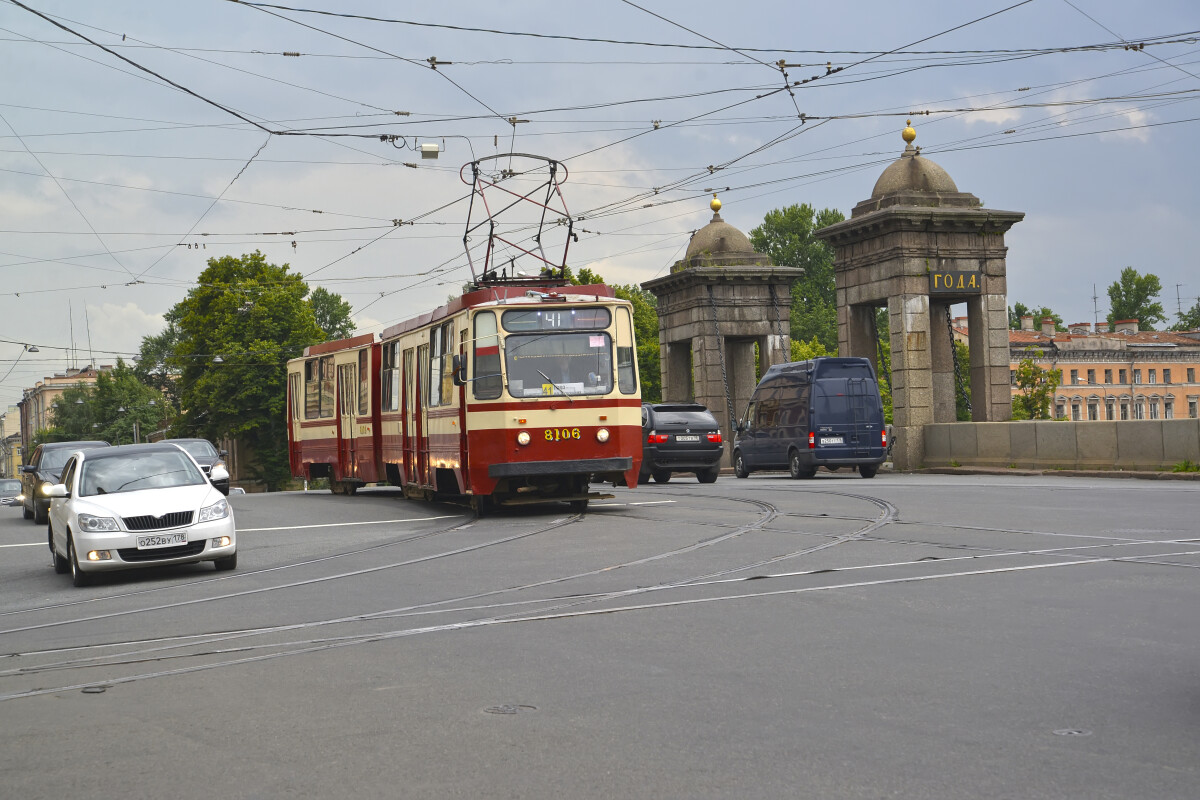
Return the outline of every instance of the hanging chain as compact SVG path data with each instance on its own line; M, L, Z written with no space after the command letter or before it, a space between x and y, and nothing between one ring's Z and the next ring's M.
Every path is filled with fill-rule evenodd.
M768 285L774 316L775 327L783 362L787 362L791 360L791 349L787 346L789 343L783 332L780 316L779 308L774 283L768 283ZM760 363L761 371L765 374L768 365L765 366Z
M952 318L949 305L945 305L947 329L950 341L950 351L954 368L956 384L958 391L962 398L965 408L969 414L973 413L970 397L966 390L957 356L957 351L955 343Z
M736 428L733 403L730 395L724 353L724 343L721 337L716 304L712 285L707 286L711 309L722 377L722 382L727 408L729 426L727 430L731 431ZM731 436L729 441L733 441Z

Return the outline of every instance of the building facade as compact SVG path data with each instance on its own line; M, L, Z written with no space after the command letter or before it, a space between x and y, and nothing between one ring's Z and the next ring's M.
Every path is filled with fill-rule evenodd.
M1068 332L1056 331L1052 320L1044 320L1035 330L1032 317L1024 317L1021 329L1009 332L1011 358L1010 379L1014 396L1018 393L1015 377L1019 361L1029 358L1043 368L1055 371L1062 377L1052 405L1055 418L1081 421L1198 418L1200 414L1200 334L1138 330L1138 320L1117 321L1110 332L1106 324L1079 323L1068 326Z
M20 442L23 449L28 450L30 442L37 431L50 427L53 423L52 412L65 389L81 384L90 385L95 383L98 373L112 370L112 365L105 365L97 369L89 365L81 369L73 368L47 377L36 383L34 387L24 390L22 400L17 404L20 412Z

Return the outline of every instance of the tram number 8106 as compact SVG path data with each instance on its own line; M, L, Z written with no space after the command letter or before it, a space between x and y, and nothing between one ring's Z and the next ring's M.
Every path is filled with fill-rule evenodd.
M579 428L568 429L564 428L561 429L555 428L553 429L546 429L544 433L546 441L559 441L572 439L577 440L581 438L581 433Z

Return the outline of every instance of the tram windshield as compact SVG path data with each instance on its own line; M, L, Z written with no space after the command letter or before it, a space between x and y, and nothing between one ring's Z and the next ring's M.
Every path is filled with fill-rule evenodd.
M504 350L509 394L514 397L565 395L602 395L610 393L613 387L612 366L612 340L608 333L601 331L527 334L511 334L506 338Z

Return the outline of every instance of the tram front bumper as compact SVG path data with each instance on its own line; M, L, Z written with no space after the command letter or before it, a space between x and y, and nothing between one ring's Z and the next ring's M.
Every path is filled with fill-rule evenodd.
M589 475L599 473L622 473L632 469L633 458L629 457L616 457L612 458L568 460L514 462L488 465L488 476L493 479L501 479L518 477L576 475Z

